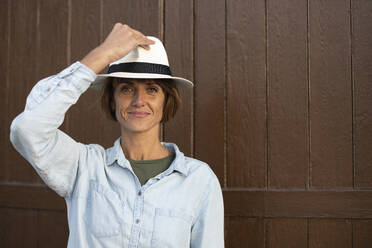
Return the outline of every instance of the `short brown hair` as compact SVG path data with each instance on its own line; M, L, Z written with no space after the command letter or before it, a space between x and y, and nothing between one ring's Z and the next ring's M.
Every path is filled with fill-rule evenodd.
M152 80L161 87L163 91L165 96L163 108L163 114L161 122L164 123L168 121L174 117L181 103L180 95L177 87L173 81L169 79L151 79ZM112 106L112 104L114 101L114 82L121 83L120 78L109 78L107 83L105 84L102 97L101 98L101 106L103 111L110 120L117 121L115 110ZM149 80L149 79L135 79L141 82ZM131 79L127 79L125 80L131 81Z

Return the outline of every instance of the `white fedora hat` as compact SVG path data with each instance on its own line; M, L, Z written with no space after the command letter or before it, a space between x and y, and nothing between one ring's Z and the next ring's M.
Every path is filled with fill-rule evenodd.
M90 88L103 89L104 84L107 82L109 77L142 79L171 79L175 82L177 86L190 88L193 87L193 83L186 79L178 77L173 77L170 69L167 55L164 47L162 43L158 38L150 36L146 37L156 42L150 46L150 50L147 50L139 46L120 59L110 64L107 74L98 74L96 80L91 84Z

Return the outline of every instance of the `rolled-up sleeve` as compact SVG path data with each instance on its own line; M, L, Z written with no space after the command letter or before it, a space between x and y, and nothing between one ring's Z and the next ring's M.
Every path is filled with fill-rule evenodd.
M222 192L220 184L217 177L213 176L209 185L209 190L205 194L204 199L201 204L200 211L199 215L192 227L191 234L191 248L224 248L224 208Z
M70 107L75 104L82 93L87 90L91 83L96 77L95 73L81 63L76 62L58 74L44 79L40 81L34 86L26 100L25 110L14 119L11 125L10 132L10 140L15 148L35 169L46 184L62 196L67 196L72 190L78 169L80 158L83 154L85 149L85 145L76 142L66 134L57 128L63 123L65 114Z

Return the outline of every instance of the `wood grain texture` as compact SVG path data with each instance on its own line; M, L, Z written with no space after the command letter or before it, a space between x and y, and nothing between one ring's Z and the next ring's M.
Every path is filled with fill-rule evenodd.
M36 248L38 247L37 232L37 216L37 212L32 210L16 209L0 208L0 217L1 221L0 230L0 243L2 247L25 247Z
M101 6L99 1L91 0L79 0L71 2L71 44L71 63L81 59L93 49L100 44L100 40L101 30L100 23L101 13L100 8Z
M230 217L225 219L225 246L230 248L252 247L257 248L264 248L264 223L263 219L257 218L242 218Z
M101 8L100 1L90 0L80 0L76 1L71 1L70 13L71 17L71 42L70 40L71 63L73 63L80 60L93 49L100 44L100 21L101 15L100 6ZM67 133L74 139L82 143L88 144L93 143L98 143L103 133L101 133L101 124L98 120L101 118L100 103L100 92L93 90L87 90L80 98L77 104L73 105L67 113L65 120L66 124L68 127Z
M51 247L56 248L63 248L67 247L69 233L67 219L67 214L65 213L49 211L37 211L37 232L38 248L47 248Z
M257 217L261 217L265 215L265 191L253 191L231 190L223 190L224 205L225 211L225 216L236 216Z
M194 143L195 157L209 164L219 179L222 185L224 185L225 145L225 133L224 128L225 116L224 112L225 104L225 36L225 2L221 0L210 0L206 1L195 1L195 61L194 59L195 73L194 108L194 128Z
M371 236L372 230L372 221L370 220L356 220L352 222L353 228L353 247L356 248L370 248L372 243L372 234Z
M128 25L146 35L155 36L162 40L161 33L162 28L163 8L161 4L161 0L154 1L140 0L131 0L127 1L115 0L102 0L102 4L103 22L102 26L103 28L103 34L106 36L112 28L115 23L118 22Z
M16 208L31 209L46 210L61 211L65 211L66 207L64 199L59 196L53 191L45 186L18 185L8 185L4 184L0 186L0 207Z
M337 192L331 191L257 191L232 190L226 189L223 192L226 216L264 217L287 218L303 218L307 217L316 218L352 218L359 219L372 218L372 193L367 191L341 191Z
M351 80L350 21L350 0L333 1L315 0L309 2L309 29L310 83L311 148L311 187L318 188L349 188L353 186L352 148L352 103Z
M8 1L0 1L0 29L2 33L0 37L0 50L2 51L2 55L0 61L0 71L2 72L0 75L0 81L3 87L0 88L0 114L2 118L0 118L0 137L2 137L0 140L0 156L2 160L0 164L0 169L2 173L0 173L0 181L4 181L8 179L9 174L8 169L8 155L11 150L11 145L9 140L9 136L11 120L8 115L9 97L8 99L9 83L8 77L9 67L9 46L8 42L10 31L10 2Z
M17 0L10 2L10 28L10 40L9 55L11 59L9 59L9 84L13 86L8 89L8 116L9 124L20 113L24 110L26 99L28 94L39 78L37 74L37 62L39 58L37 52L37 0ZM8 142L6 147L8 154L8 180L12 181L27 182L36 182L40 180L38 175L34 171L32 167L15 150Z
M352 17L353 28L352 32L353 66L352 70L354 91L354 134L355 164L355 187L372 187L372 155L371 151L372 143L372 60L372 27L371 23L372 17L372 2L364 0L353 0Z
M79 60L104 39L115 22L126 23L146 34L160 37L164 42L174 74L194 80L196 87L190 91L182 91L184 103L174 121L164 125L164 139L177 143L186 154L208 162L217 175L223 187L226 247L286 247L371 248L372 216L372 175L370 150L372 137L371 101L372 97L372 42L372 3L367 0L299 0L200 1L96 0L5 0L0 2L0 47L3 52L0 61L2 87L0 89L0 136L6 138L0 140L2 162L0 166L0 247L66 247L68 231L65 200L45 186L32 168L11 146L8 139L10 121L23 110L26 97L39 78L56 73L68 64ZM72 109L65 122L65 130L74 138L85 143L98 143L107 148L120 135L117 123L107 121L100 110L100 93L89 90Z
M328 248L332 247L343 248L352 248L352 226L350 220L339 220L317 219L311 219L309 222L309 248Z
M51 0L46 1L38 1L38 11L37 46L37 75L40 79L57 73L62 70L68 65L67 56L68 19L68 12L69 10L67 1Z
M227 1L227 63L226 67L227 79L227 137L227 182L230 187L254 187L261 188L266 187L267 161L266 91L266 75L265 68L266 64L265 27L265 6L264 1Z
M165 2L164 44L167 51L169 61L172 73L175 76L182 77L193 81L193 7L193 1L189 0L173 0ZM175 143L179 146L180 150L185 153L186 156L193 156L193 89L180 88L179 90L182 98L182 104L174 119L164 124L164 140Z
M122 3L117 4L109 0L105 0L108 4L112 5L112 8L118 8L118 10L122 11L126 17L126 23L130 26L138 30L146 35L155 36L161 39L162 34L161 33L163 22L162 24L163 13L162 4L161 6L162 0L149 1L145 0L135 0L121 1ZM120 2L119 0L115 2Z
M265 231L266 229L265 238L266 242L265 247L270 248L290 248L307 247L307 219L265 219Z
M267 2L267 26L268 59L267 63L268 91L268 188L307 188L308 182L309 148L308 131L308 90L307 67L307 1L303 0L299 1L295 0L279 1L272 0Z

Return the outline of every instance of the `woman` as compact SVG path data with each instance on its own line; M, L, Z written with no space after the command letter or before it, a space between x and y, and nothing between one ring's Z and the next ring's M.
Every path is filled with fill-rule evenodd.
M223 212L223 202L221 189L218 179L208 165L195 159L185 157L175 144L159 142L159 124L172 118L177 109L179 98L177 87L193 85L188 80L171 76L165 51L160 41L155 38L148 37L126 25L116 24L104 42L92 51L79 62L73 64L58 74L42 80L35 85L27 99L25 110L15 118L11 126L11 140L13 145L31 164L47 185L66 200L70 233L67 247L224 247ZM87 145L76 142L57 128L62 124L66 112L90 86L94 88L104 89L102 105L109 116L120 124L121 136L112 147L106 150L101 146L93 144ZM109 64L109 74L95 75Z

